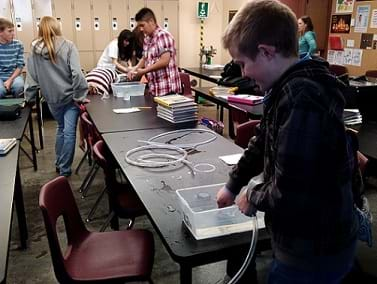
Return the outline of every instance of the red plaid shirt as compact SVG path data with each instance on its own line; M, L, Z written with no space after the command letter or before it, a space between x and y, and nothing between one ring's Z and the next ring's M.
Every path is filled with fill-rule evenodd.
M157 27L152 36L145 37L143 48L145 63L145 67L152 65L158 61L163 53L170 52L170 60L168 66L158 70L146 73L146 76L148 80L149 92L154 96L162 96L171 93L181 93L181 82L176 62L176 52L174 39L170 33L158 27Z

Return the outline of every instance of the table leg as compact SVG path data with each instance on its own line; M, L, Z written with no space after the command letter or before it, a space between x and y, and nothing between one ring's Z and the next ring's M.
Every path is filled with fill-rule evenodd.
M39 141L40 149L43 149L44 147L42 123L42 114L41 107L40 94L37 94L36 99L36 103L37 117L38 127Z
M26 250L27 246L28 233L27 229L26 218L25 212L23 195L20 176L19 166L17 165L16 177L15 182L15 187L14 200L16 208L18 222L19 232L20 234L21 248Z
M33 125L32 116L32 112L30 112L29 117L29 128L31 144L32 149L33 165L35 171L37 171L37 165L36 150L34 136Z
M180 264L180 284L191 284L192 282L192 267L182 264Z

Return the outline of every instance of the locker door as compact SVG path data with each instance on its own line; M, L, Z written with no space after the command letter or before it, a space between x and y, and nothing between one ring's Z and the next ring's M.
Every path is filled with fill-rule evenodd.
M14 14L15 24L16 38L23 42L25 54L26 53L30 52L30 47L31 43L34 38L33 21L31 1L29 0L13 0Z
M52 16L52 5L51 0L34 0L34 17L33 21L35 34L34 37L37 37L38 35L38 27L37 27L41 18L44 16Z
M134 18L136 14L141 8L145 7L145 1L143 0L129 0L129 15L128 24L127 26L130 30L130 18Z
M87 71L91 70L95 65L94 59L93 44L93 25L91 13L91 5L90 0L74 0L74 5L73 16L75 24L75 30L76 44L79 51L81 66Z
M129 20L130 14L128 8L128 1L126 0L112 0L111 5L111 38L114 38L118 36L120 32L124 29L129 29ZM114 22L116 24L116 28L112 27Z
M158 25L162 26L163 21L162 20L162 1L158 0L147 0L146 2L146 6L151 9L154 13L155 14Z
M10 6L10 1L8 0L4 0L0 1L0 16L6 18L14 23L13 18L12 12Z
M164 28L164 23L167 22L168 27L167 29L173 36L175 40L176 49L178 54L179 44L179 15L178 17L179 11L179 2L177 1L169 1L165 0L163 3L163 18L161 23L160 24L161 27ZM178 59L179 58L177 54L177 61Z
M75 36L73 31L74 27L73 13L72 4L71 0L52 0L53 14L53 16L57 18L61 23L62 32L64 37L76 43Z
M93 10L93 14L92 23L94 38L94 51L103 51L111 39L110 32L111 29L110 10L109 11L110 4L107 0L92 0Z

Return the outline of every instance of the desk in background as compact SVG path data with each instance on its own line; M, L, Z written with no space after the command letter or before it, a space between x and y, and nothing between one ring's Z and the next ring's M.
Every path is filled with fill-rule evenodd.
M216 84L219 84L219 81L221 77L221 72L222 74L223 70L211 70L202 68L194 67L187 67L183 68L180 68L180 69L193 76Z
M172 124L162 119L157 117L156 110L156 105L153 101L153 99L150 95L146 94L147 95L131 97L130 101L125 101L121 98L110 96L110 98L102 100L100 96L91 96L90 99L92 101L85 106L92 120L100 134L106 133L144 129L148 129L168 127L172 127ZM113 108L123 108L138 107L136 106L145 107L152 107L149 109L143 109L139 112L124 114L117 114L113 112Z

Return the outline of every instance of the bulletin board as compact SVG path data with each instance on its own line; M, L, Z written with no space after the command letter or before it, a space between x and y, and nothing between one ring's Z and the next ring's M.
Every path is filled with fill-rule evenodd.
M332 0L332 10L330 20L329 43L327 56L327 60L333 64L343 65L348 68L350 76L364 75L366 70L377 69L377 0L370 1L350 0ZM338 39L339 36L342 48L332 47L332 43L336 43ZM349 23L349 14L352 20Z

